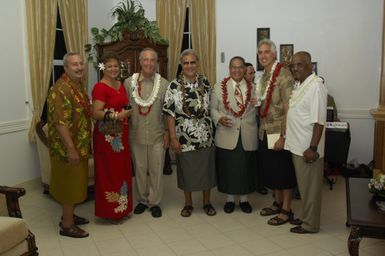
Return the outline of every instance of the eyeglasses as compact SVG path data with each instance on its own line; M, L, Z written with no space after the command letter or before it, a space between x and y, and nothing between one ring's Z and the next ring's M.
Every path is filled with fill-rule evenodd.
M184 65L190 65L188 64L193 65L194 65L198 62L194 61L186 62L188 61L181 63Z

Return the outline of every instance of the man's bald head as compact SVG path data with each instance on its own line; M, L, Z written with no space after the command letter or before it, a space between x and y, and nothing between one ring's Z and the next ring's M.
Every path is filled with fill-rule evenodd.
M294 77L297 81L303 82L306 78L312 74L312 64L311 57L310 53L309 53L305 51L301 51L294 54L290 67Z

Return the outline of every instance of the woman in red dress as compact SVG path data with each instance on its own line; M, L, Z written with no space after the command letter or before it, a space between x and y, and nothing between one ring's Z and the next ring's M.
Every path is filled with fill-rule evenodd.
M132 210L132 177L130 149L128 143L128 124L127 119L131 114L132 110L128 110L128 98L123 84L117 80L120 73L120 63L118 57L112 54L106 54L99 66L103 72L103 78L94 87L92 93L93 104L92 109L93 118L97 120L94 128L93 141L95 168L95 216L102 218L107 219L117 224L122 222L120 220L130 214Z

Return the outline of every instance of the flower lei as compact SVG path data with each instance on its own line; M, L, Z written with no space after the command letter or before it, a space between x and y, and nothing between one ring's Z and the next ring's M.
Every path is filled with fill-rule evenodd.
M198 110L193 113L191 112L189 107L186 101L186 99L185 95L188 94L185 84L187 83L182 72L179 76L177 81L180 85L181 95L184 114L185 113L191 118L193 115L197 118L201 118L205 115L206 111L204 104L205 86L203 76L196 75L196 81L198 84L198 105L200 106Z
M312 86L310 86L313 82L313 81L318 79L321 80L318 76L314 75L314 77L313 77L305 83L301 85L300 82L297 82L295 86L296 89L292 91L289 102L289 107L293 107L294 106L299 102L309 89Z
M264 92L264 93L260 99L263 100L265 100L265 105L263 111L262 110L262 106L258 108L258 113L261 118L265 118L267 115L268 110L270 105L273 92L275 87L276 79L282 67L282 64L275 62L270 73L271 73L271 77L270 78L267 86Z
M89 118L91 117L91 109L90 100L88 96L88 94L83 91L81 92L74 86L72 81L71 81L67 75L64 75L63 77L66 82L70 85L72 90L73 90L76 101L76 102L82 106L85 112L86 117Z
M148 115L151 110L153 104L156 99L158 92L160 88L160 83L161 77L157 72L154 79L155 83L152 91L148 99L144 100L141 97L141 84L139 80L140 75L139 73L135 73L132 77L132 90L133 88L132 95L134 99L134 100L138 106L140 115ZM148 109L146 112L142 112L142 107L148 107Z
M239 107L240 109L239 111L235 112L229 105L228 97L227 82L232 78L230 77L226 77L221 83L222 94L223 102L225 109L229 112L231 112L234 117L239 117L243 115L246 109L248 104L250 103L251 95L251 88L252 90L251 82L245 79L247 87L246 99L245 104L244 104Z

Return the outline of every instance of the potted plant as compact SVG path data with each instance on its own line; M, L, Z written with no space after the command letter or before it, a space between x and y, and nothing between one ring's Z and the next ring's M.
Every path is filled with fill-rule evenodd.
M96 46L106 42L116 42L121 41L128 37L133 40L145 37L156 43L167 44L167 40L161 37L156 21L150 21L144 16L145 12L141 3L137 0L124 0L112 8L111 16L116 19L116 23L109 29L92 27L90 32L93 36L93 44L86 44L85 49L88 61L92 61L96 69L97 60L95 60Z

